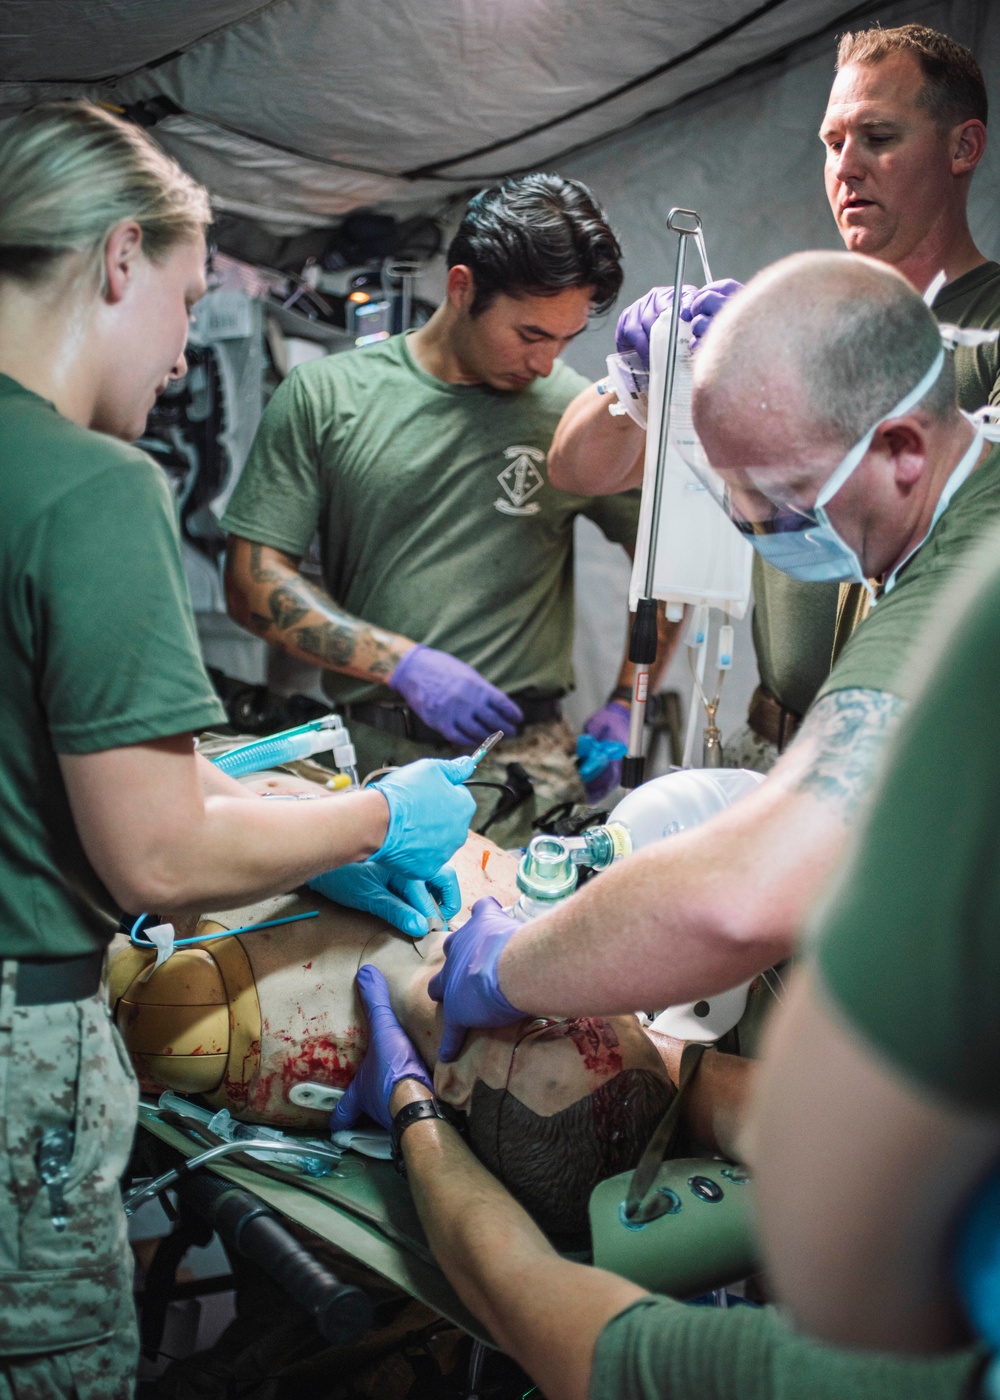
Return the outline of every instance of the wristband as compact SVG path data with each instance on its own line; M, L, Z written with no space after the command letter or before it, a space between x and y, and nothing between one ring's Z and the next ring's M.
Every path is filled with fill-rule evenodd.
M449 1121L435 1097L413 1101L403 1106L393 1117L390 1137L393 1165L402 1176L407 1174L401 1151L401 1138L406 1129L414 1123L423 1119L434 1118L447 1122Z
M630 705L632 697L632 687L628 684L617 685L608 698L607 704L618 702Z

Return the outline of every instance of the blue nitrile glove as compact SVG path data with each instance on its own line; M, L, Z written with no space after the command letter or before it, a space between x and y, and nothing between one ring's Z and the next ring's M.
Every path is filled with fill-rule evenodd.
M403 697L420 719L457 745L478 744L492 733L500 729L511 738L523 721L523 712L505 693L485 680L474 668L447 653L418 644L405 654L396 667L389 682Z
M521 927L520 923L504 912L495 897L487 896L475 902L469 921L444 941L445 965L428 983L429 996L444 1004L444 1027L439 1055L440 1061L451 1062L460 1054L467 1029L474 1027L501 1027L521 1019L524 1013L513 1007L499 988L497 967L499 959L508 941Z
M310 889L343 906L375 914L405 934L418 940L429 932L429 919L442 918L446 922L458 912L462 903L457 874L450 865L445 865L429 880L409 879L388 869L375 860L351 863L329 871L307 882Z
M621 313L616 326L616 350L620 355L631 351L638 354L645 369L649 370L649 336L658 317L672 306L673 287L653 287L644 297L634 302ZM682 291L682 316L684 308L698 291L693 285L684 284Z
M463 784L476 768L470 755L450 760L422 759L386 774L371 785L387 799L390 815L385 842L372 858L398 875L430 881L467 839L469 824L475 811L475 800Z
M619 783L621 774L621 760L628 752L630 720L630 706L623 701L611 700L587 721L577 743L580 776L585 788L588 802L593 804L601 800Z
M692 331L691 348L695 350L709 327L713 318L731 296L743 289L743 284L731 279L721 279L707 284L682 306L681 318L691 322Z
M393 1088L401 1079L414 1078L433 1089L430 1073L397 1020L392 1008L387 984L382 973L372 965L366 964L359 969L356 979L359 993L367 1014L369 1041L367 1050L356 1074L330 1117L330 1133L351 1129L363 1112L389 1131L392 1124L389 1101Z

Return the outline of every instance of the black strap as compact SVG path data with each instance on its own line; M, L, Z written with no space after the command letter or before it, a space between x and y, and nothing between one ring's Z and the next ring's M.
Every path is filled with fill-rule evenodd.
M81 1001L96 994L99 988L104 958L103 949L69 958L16 958L15 1002L22 1007ZM0 961L0 975L7 959Z
M652 1199L647 1199L657 1176L659 1169L676 1133L689 1086L695 1075L707 1046L689 1042L682 1051L677 1092L661 1121L654 1132L632 1176L625 1205L625 1214L629 1221L638 1224L657 1218L663 1211L658 1204L654 1193Z
M393 1117L391 1129L391 1147L393 1164L400 1174L407 1175L401 1149L401 1138L406 1129L414 1123L423 1119L434 1118L447 1121L435 1097L414 1101L403 1106Z

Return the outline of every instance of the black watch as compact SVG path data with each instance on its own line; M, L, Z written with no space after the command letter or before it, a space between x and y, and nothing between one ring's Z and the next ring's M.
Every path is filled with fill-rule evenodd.
M405 1175L406 1170L401 1150L401 1138L406 1129L414 1123L423 1119L436 1118L446 1122L450 1121L436 1098L432 1097L416 1100L403 1106L393 1117L390 1138L393 1165L400 1174Z

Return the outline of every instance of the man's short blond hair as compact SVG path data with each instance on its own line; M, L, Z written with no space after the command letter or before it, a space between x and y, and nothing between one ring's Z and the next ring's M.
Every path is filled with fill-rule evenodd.
M123 222L133 220L142 228L144 253L154 260L161 259L175 243L203 234L212 217L208 194L142 130L90 102L68 101L40 105L8 121L0 131L0 275L28 282L44 281L56 260L70 252L93 253L96 267L110 232Z
M981 69L969 50L948 36L918 23L886 29L876 27L843 35L838 43L837 70L851 64L876 65L892 55L903 53L913 55L925 76L919 101L942 127L950 127L966 120L977 119L986 124L988 116L988 98Z

